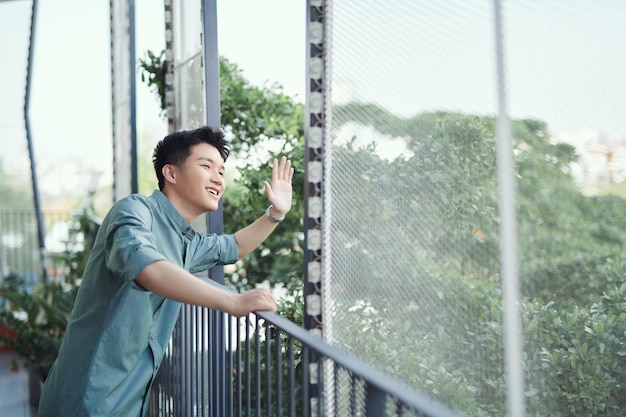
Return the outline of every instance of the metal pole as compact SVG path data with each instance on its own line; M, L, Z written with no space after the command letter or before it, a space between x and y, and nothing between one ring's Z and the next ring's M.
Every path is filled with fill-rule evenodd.
M129 0L128 9L129 50L130 104L130 133L131 147L130 151L131 171L131 193L138 193L137 153L137 140L136 117L137 110L136 101L136 58L135 35L135 0Z
M26 81L24 105L24 119L31 170L31 176L35 211L37 219L37 226L39 249L39 255L43 273L43 280L47 282L48 276L46 266L45 234L43 220L43 215L41 209L38 181L36 169L36 160L34 152L30 122L30 97L34 54L38 0L33 0L32 5L31 24L30 31Z
M497 171L498 177L500 228L500 239L503 311L505 370L507 385L507 413L509 417L523 417L525 413L524 392L524 378L521 360L522 356L522 330L521 322L517 248L517 240L514 173L511 126L507 111L502 21L500 0L494 0L497 71L498 103L499 108L497 122Z
M219 59L217 37L217 13L216 0L203 0L202 4L203 26L203 45L205 89L205 114L206 124L217 128L221 127L220 94L219 71ZM220 200L219 209L213 212L209 212L207 220L207 225L209 232L219 234L223 233L223 208ZM223 267L213 267L210 272L210 278L224 285Z
M205 95L205 114L206 124L217 128L221 127L220 105L219 60L217 35L217 9L216 0L202 0L203 44ZM224 316L220 311L209 310L209 373L211 380L209 384L208 407L208 413L212 416L228 416L232 409L226 407L226 396L231 377L226 366L226 349ZM223 207L220 201L218 210L207 215L207 228L210 233L222 234L224 230L223 225ZM209 272L209 277L220 284L224 285L224 270L222 266L214 266Z
M328 185L326 177L330 164L332 146L324 141L327 116L326 108L322 105L318 105L314 97L325 97L330 94L326 69L330 62L330 54L326 53L332 47L327 37L326 27L331 25L331 16L327 13L330 2L307 0L306 5L306 72L305 77L307 88L305 104L305 123L304 127L305 139L305 228L304 274L303 294L304 298L304 325L307 330L316 332L328 341L331 322L326 323L324 314L325 306L320 302L322 308L318 311L308 308L323 298L326 286L326 274L321 272L327 266L331 255L331 250L321 237L330 223L328 221L330 210L325 195ZM305 415L315 415L315 409L312 404L317 401L318 411L322 410L324 390L331 389L332 380L319 377L314 383L305 379ZM323 362L316 351L312 350L306 355L306 359L303 363L303 369L316 365L319 370L319 375L323 376ZM310 175L312 166L318 163L318 156L324 154L322 178ZM311 71L316 61L322 69L319 71ZM316 136L320 140L311 140ZM318 271L317 275L309 271ZM323 386L328 381L328 387Z

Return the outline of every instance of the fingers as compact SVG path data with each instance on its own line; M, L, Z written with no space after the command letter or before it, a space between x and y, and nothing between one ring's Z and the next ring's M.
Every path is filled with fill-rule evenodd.
M274 159L273 164L272 174L273 180L280 180L287 181L291 182L293 176L294 170L292 166L292 162L283 155L280 160Z
M241 315L246 315L254 311L267 311L276 312L277 308L276 302L270 291L265 288L255 288L240 295L242 304L243 303Z
M258 310L268 310L274 312L278 309L274 298L271 294L270 291L264 288L257 288L255 291L259 292L257 300L258 300L260 304Z

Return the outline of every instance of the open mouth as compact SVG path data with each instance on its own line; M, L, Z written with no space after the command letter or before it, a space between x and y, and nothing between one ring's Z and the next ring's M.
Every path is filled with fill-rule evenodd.
M216 197L219 196L219 192L217 190L210 188L209 188L206 190L210 193L209 194L216 196Z

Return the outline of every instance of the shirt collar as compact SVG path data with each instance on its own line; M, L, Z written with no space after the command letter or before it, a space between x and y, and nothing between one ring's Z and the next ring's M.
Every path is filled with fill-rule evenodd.
M163 193L159 190L155 190L152 194L151 198L152 198L179 230L180 230L181 234L190 240L194 237L195 231L191 225L184 219L176 209Z

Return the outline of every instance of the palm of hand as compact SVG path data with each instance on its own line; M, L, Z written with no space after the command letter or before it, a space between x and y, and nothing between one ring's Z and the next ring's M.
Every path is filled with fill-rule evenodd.
M285 214L290 210L292 202L292 181L294 170L291 166L291 161L287 159L283 156L280 161L274 160L273 163L271 184L266 181L265 184L266 194L269 201L273 206L276 211Z

